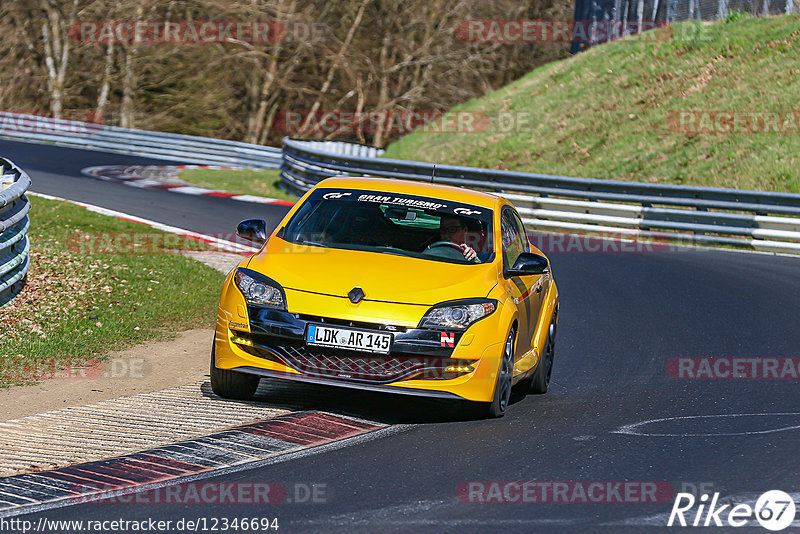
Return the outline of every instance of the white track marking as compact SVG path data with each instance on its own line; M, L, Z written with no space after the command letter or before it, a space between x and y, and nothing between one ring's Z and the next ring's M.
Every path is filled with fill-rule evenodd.
M239 472L258 469L271 465L324 453L389 436L411 429L415 426L400 424L387 427L328 443L285 453L278 452L272 457L213 470L164 481L115 490L106 495L119 497L153 490L169 486L205 480L214 477L233 474ZM5 518L28 514L75 505L76 499L69 497L36 505L17 506L0 511L0 517ZM103 493L92 495L92 499L102 499ZM367 422L354 416L353 419L357 421Z
M313 525L321 527L403 527L426 527L437 526L441 527L474 526L496 527L505 526L546 526L573 525L586 522L579 519L569 518L545 518L515 519L491 518L456 518L444 519L433 517L429 518L419 517L432 511L435 515L443 515L454 516L453 510L458 508L463 504L453 498L449 500L424 500L336 515L327 518L299 520L292 524ZM451 513L446 513L448 508Z
M79 206L96 213L126 220L137 223L146 225L152 228L166 232L180 235L211 244L221 249L233 252L245 253L253 253L258 251L258 248L247 245L225 240L212 236L199 233L143 218L133 215L97 206L50 195L38 193L30 192L26 194L50 200L55 200L67 202Z
M292 202L274 198L249 195L235 195L222 190L209 189L189 184L177 177L180 171L186 169L220 169L235 170L241 168L235 167L191 165L134 165L130 166L118 165L108 165L106 166L95 166L82 169L82 174L95 178L140 188L158 188L173 192L193 195L221 197L244 202L286 205L292 205ZM163 179L147 177L155 171L156 175L160 171L173 172L175 176L170 176ZM123 169L124 174L109 177L104 173L110 169L116 170Z
M787 413L760 413L738 414L726 414L683 416L678 416L647 420L636 423L624 425L611 433L644 436L678 437L699 436L727 436L748 435L767 434L800 429L800 424L765 430L758 430L737 432L721 433L708 432L706 433L652 433L639 430L643 425L668 421L719 418L754 417L789 416L800 416L800 413L794 412Z
M186 194L199 195L207 195L213 193L225 193L225 191L219 190L212 190L205 188L194 186L183 186L181 187L171 188L170 191L175 192Z

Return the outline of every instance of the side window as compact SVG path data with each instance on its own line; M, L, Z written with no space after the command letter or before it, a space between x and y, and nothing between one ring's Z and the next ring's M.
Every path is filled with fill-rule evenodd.
M530 242L523 223L519 215L515 212L511 212L514 220L519 230L520 239L521 239L524 252L530 252Z
M503 212L501 220L502 243L504 258L504 265L508 268L512 267L521 253L528 251L527 240L523 235L517 219L511 210L507 210Z

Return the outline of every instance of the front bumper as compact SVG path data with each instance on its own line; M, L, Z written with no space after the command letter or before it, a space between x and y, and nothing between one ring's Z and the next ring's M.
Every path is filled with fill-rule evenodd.
M426 389L403 388L385 385L362 383L355 383L345 380L335 380L323 378L307 376L299 374L268 370L256 367L238 367L233 370L245 373L270 378L290 380L299 382L356 389L379 392L400 394L457 400L463 400L463 398L451 392Z
M465 332L452 332L453 346L442 340L442 332L401 325L332 318L300 313L293 313L243 306L243 302L220 306L215 337L216 367L255 375L368 390L486 402L492 400L498 367L506 333L500 327L500 310L470 326ZM305 341L306 328L312 324L361 329L393 334L393 341L390 353L386 355L307 345ZM371 317L386 317L391 315L375 310ZM234 290L226 292L233 298L238 292ZM227 310L237 310L235 315Z

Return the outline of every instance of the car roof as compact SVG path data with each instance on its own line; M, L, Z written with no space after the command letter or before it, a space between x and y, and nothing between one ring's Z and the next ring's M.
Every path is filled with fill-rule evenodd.
M483 207L489 209L494 209L498 202L499 197L493 194L452 186L408 180L367 177L338 176L325 179L317 184L315 188L328 188L359 189L399 194L407 194L453 201Z

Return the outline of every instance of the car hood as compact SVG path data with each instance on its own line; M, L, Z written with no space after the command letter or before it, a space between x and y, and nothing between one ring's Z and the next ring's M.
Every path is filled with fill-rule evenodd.
M449 263L387 254L297 245L272 236L264 248L252 258L247 267L261 273L277 282L286 289L344 297L355 287L361 287L367 300L422 305L432 305L445 301L466 298L485 297L497 282L496 267L491 263L470 265Z

